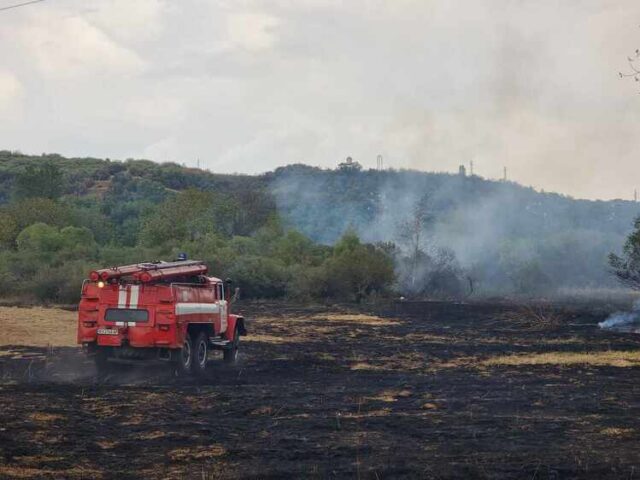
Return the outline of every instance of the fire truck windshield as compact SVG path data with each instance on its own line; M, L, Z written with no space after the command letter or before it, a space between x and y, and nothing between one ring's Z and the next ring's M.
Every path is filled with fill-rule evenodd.
M106 310L105 315L105 321L114 322L148 322L148 311L140 309L120 309L112 308Z

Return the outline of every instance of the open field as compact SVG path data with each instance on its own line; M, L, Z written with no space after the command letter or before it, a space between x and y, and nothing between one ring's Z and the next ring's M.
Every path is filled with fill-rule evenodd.
M640 474L640 336L600 331L595 324L604 318L602 313L544 307L423 303L389 306L374 312L291 306L246 306L250 335L243 338L242 362L235 368L224 368L217 362L206 382L176 379L169 370L132 369L97 383L93 369L74 345L73 314L57 310L0 308L0 321L10 327L0 332L0 478L373 478L633 478Z
M49 346L58 347L75 345L77 313L60 309L37 307L24 308L14 307L0 307L0 325L2 326L0 336L0 345L43 346Z

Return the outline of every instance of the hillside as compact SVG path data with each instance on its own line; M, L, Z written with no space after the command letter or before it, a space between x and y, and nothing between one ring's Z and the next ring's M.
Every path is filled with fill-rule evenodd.
M421 249L428 252L444 248L454 253L460 264L487 290L504 291L511 288L525 293L543 286L610 287L616 286L608 271L607 256L610 251L618 251L632 227L633 220L640 212L640 204L627 201L599 201L579 200L553 193L542 193L515 183L484 180L480 177L410 171L323 171L303 166L294 166L276 170L270 185L276 199L279 213L291 224L313 239L331 244L348 228L354 228L365 241L392 241L411 250L418 243ZM416 238L415 221L420 221L424 231L421 238Z
M65 158L58 155L28 156L0 150L0 204L7 208L15 197L16 179L31 165L54 164L62 173L59 195L61 202L73 208L72 218L57 221L60 227L65 223L88 228L98 244L131 248L158 245L169 238L151 241L143 239L145 225L158 205L189 189L209 192L218 206L215 230L227 236L245 236L255 238L256 232L277 215L288 228L297 230L319 244L332 245L348 230L353 230L366 242L393 242L385 250L394 257L401 290L424 294L451 286L447 276L456 277L454 290L466 290L462 283L470 282L475 291L487 293L536 293L560 287L614 287L615 283L608 272L606 257L609 252L619 250L640 210L635 202L578 200L552 193L542 193L514 183L490 181L479 177L409 171L364 171L326 170L300 165L291 165L260 176L216 174L171 163L161 164L143 160L111 161L92 158Z
M217 175L172 164L159 165L148 161L115 162L92 159L68 159L55 155L32 157L0 151L0 291L4 300L72 303L77 301L79 288L88 271L96 267L175 258L181 251L205 261L213 273L224 278L232 278L241 289L243 298L275 298L326 299L356 301L374 295L389 295L394 283L393 258L380 247L362 243L355 235L348 235L333 247L318 244L291 228L285 228L278 215L268 176ZM357 263L366 264L368 268L356 268Z

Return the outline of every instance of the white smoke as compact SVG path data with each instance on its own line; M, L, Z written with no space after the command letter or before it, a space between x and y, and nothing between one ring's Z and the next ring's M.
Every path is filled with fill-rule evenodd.
M640 328L640 299L633 303L632 312L617 312L611 315L604 321L598 323L598 326L603 329L616 329L628 327L637 323Z

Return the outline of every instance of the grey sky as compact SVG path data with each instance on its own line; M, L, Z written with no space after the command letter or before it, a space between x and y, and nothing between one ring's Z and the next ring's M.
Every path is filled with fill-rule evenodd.
M589 198L632 198L634 188L640 188L640 142L638 116L640 109L640 84L618 79L617 72L626 68L626 57L640 46L640 2L627 0L605 1L426 0L350 1L48 0L42 3L0 13L0 147L30 153L55 152L67 155L148 159L200 165L217 172L262 172L293 161L331 167L348 155L372 168L379 152L389 167L455 172L459 164L474 161L478 175L499 178L506 164L511 179L543 189ZM0 7L18 2L0 0Z

